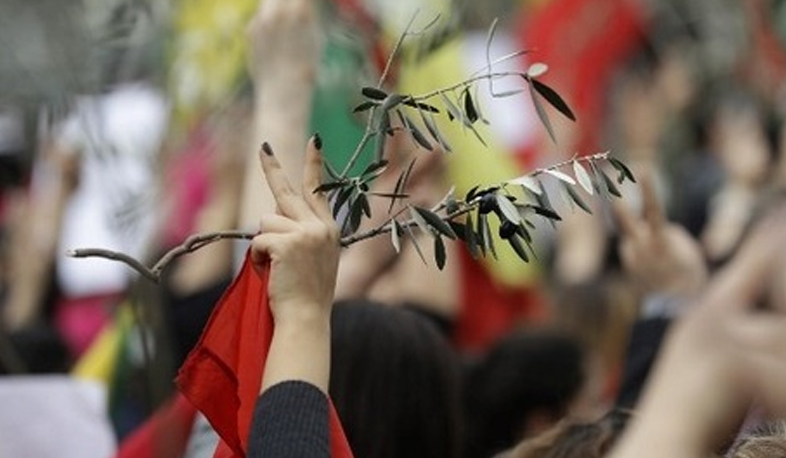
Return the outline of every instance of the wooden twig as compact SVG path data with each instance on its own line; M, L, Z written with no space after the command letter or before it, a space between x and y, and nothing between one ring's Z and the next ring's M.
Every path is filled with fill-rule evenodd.
M122 262L155 283L159 283L162 272L173 260L180 256L197 250L216 241L230 239L239 239L250 240L257 234L239 231L221 231L209 233L191 235L181 244L167 251L150 269L140 261L133 257L124 253L100 248L88 248L71 250L66 253L67 256L77 258L98 257Z
M162 272L173 260L183 255L197 250L205 246L221 240L234 239L251 240L258 234L248 232L227 230L215 232L191 235L181 244L171 249L160 258L150 269L138 260L126 254L110 250L97 248L76 249L68 252L67 255L75 258L98 257L119 261L124 263L155 283L159 283ZM377 227L364 232L351 234L341 238L340 243L341 247L347 247L353 244L391 231L394 218L402 212L399 212L383 224ZM581 157L573 157L548 167L536 169L528 174L532 178L552 170L556 170L569 165L575 161L582 162L590 162L608 159L609 151ZM475 199L469 202L458 202L461 206L456 210L440 217L444 221L450 221L473 210L478 205L479 199ZM443 211L447 206L446 202L452 191L431 210L435 212ZM417 223L412 219L397 223L407 228Z

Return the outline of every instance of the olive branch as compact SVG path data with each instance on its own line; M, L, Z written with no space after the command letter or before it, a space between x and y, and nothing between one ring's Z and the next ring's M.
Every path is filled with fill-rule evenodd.
M556 91L538 79L549 69L544 63L534 63L524 72L495 72L494 65L526 54L526 49L492 60L490 50L497 23L491 25L486 44L486 66L468 78L454 84L422 94L404 94L384 91L383 86L395 58L408 37L420 35L437 20L431 21L422 31L411 31L414 15L394 46L376 86L362 87L360 92L364 99L352 112L366 114L366 128L354 151L340 173L325 162L326 181L313 191L327 193L334 218L338 219L342 234L340 242L343 247L387 233L397 253L404 239L410 239L422 260L426 262L416 231L432 235L435 263L441 270L446 262L445 238L462 241L473 257L498 256L491 229L492 217L499 223L499 235L525 263L536 257L531 231L535 229L534 218L545 218L553 224L561 219L542 183L545 178L556 180L568 202L586 212L592 213L580 192L610 200L621 195L618 186L627 180L635 182L635 177L626 165L606 152L572 158L492 186L476 186L459 199L452 190L431 209L408 204L407 185L417 157L400 174L393 189L388 192L371 191L371 184L387 171L388 163L385 138L397 132L404 132L415 143L432 154L452 152L447 138L439 130L437 117L446 116L450 122L459 123L485 146L486 142L476 128L478 122L488 124L477 97L481 82L486 82L492 98L502 98L528 91L540 120L555 143L556 137L544 101L573 122L576 118L569 106ZM101 257L123 262L153 282L159 282L164 269L176 258L218 241L228 239L252 239L256 233L237 231L220 231L193 235L166 253L151 268L125 253L93 248L72 250L66 254L76 258ZM372 216L369 195L389 199L388 217L384 223L370 230L359 232L362 221ZM373 161L359 174L350 177L351 171L373 140ZM495 91L494 82L504 78L516 78L523 85L519 88L502 92ZM616 170L616 177L610 177L605 164ZM394 212L395 203L404 203Z

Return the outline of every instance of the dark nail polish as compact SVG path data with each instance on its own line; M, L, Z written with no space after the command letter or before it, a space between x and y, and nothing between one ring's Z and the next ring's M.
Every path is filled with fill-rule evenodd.
M317 150L321 150L323 145L321 137L318 132L313 135L313 139L314 145Z
M264 142L262 145L262 148L263 152L269 156L273 156L273 152L268 142Z

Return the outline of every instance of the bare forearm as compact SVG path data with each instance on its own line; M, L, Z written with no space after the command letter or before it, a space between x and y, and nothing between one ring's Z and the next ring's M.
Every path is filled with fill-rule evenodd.
M288 176L299 177L303 163L303 153L307 135L313 88L313 75L309 76L306 69L287 79L285 74L273 80L256 78L255 83L258 92L255 103L253 121L250 130L250 154L255 153L264 140L270 143L276 150L284 153L279 155L279 160ZM253 167L247 167L241 209L240 228L255 228L262 214L275 212L275 203L265 183L258 179L258 171ZM293 185L299 187L300 183L294 180Z
M261 392L281 382L296 380L307 382L315 386L324 392L328 392L330 365L330 312L316 316L311 316L276 324L272 341L268 354L262 381Z

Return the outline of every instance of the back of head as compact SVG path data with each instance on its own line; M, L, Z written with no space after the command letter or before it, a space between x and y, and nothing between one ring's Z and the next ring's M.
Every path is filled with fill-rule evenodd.
M428 320L412 311L390 307L368 301L356 300L336 303L332 318L332 347L330 393L346 431L351 447L358 458L394 458L401 457L448 458L457 456L459 448L459 395L457 367L453 353L445 339Z
M471 457L484 457L509 447L520 440L554 424L566 414L570 403L576 398L584 382L584 358L577 341L558 332L547 329L534 330L521 330L509 335L497 343L482 360L469 373L465 389L468 418L468 438L467 451Z
M624 410L612 410L601 418L592 422L563 421L536 437L523 441L511 451L500 456L506 458L601 458L607 455L621 434L631 414Z
M786 421L777 421L779 422L768 423L757 429L749 433L738 441L728 455L732 458L786 458Z

